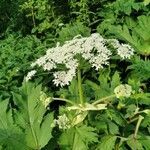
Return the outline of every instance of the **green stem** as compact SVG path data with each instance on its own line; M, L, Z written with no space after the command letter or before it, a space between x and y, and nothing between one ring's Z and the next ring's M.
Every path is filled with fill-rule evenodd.
M92 103L94 105L98 104L99 103L103 102L108 99L117 97L115 95L111 95L106 97L105 97L98 100Z
M59 101L67 102L68 103L72 105L75 105L75 103L70 101L70 100L65 99L61 98L52 98L52 100Z
M32 15L32 19L34 28L36 27L35 20L34 11L34 7L32 5L32 10L31 11Z
M135 117L137 118L134 118L129 121L126 122L129 124L139 119L139 117Z
M138 137L137 136L138 131L141 123L144 118L143 116L139 115L139 118L137 123L136 126L134 134L134 138Z
M78 85L79 99L81 104L85 103L84 102L83 96L82 83L81 75L81 71L78 67L77 75L78 79Z

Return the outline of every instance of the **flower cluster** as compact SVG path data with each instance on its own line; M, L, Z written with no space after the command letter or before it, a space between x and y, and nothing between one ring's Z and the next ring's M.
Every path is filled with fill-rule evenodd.
M53 123L50 125L53 127L57 125L58 125L59 129L63 129L63 130L71 128L71 126L70 121L66 115L67 114L62 114L64 115L58 116L58 119L54 119Z
M33 67L37 65L42 67L45 70L49 71L53 69L54 70L58 69L58 65L63 65L65 66L64 70L54 72L54 79L53 81L56 86L61 86L69 85L70 82L76 74L76 71L80 62L79 62L78 58L79 54L84 59L88 61L95 70L100 70L98 69L103 68L104 65L109 65L109 61L110 57L112 54L110 50L109 50L106 45L110 41L105 39L100 35L97 33L91 34L91 36L87 37L75 36L72 40L68 41L66 41L64 45L60 46L60 44L57 44L57 46L49 49L47 50L46 54L38 59L33 63L30 65ZM112 43L117 43L114 47L118 44L117 49L118 49L118 53L121 57L125 58L129 57L130 53L129 52L131 48L127 45L122 45L116 40L118 42L114 42ZM120 53L124 48L125 52ZM128 53L127 54L127 49L129 49Z
M133 54L134 56L134 50L130 45L126 44L120 44L118 40L114 39L111 39L110 41L111 43L114 47L115 48L117 49L117 54L123 59L130 59Z
M114 89L114 92L117 98L125 97L129 98L127 97L130 97L133 91L132 92L132 87L130 85L126 84L122 84L118 86Z
M35 75L37 71L35 70L31 70L33 71L28 72L27 76L25 78L26 83L28 81Z

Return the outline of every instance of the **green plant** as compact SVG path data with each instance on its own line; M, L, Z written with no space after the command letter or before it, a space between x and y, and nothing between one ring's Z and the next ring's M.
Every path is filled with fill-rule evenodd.
M58 149L63 150L150 150L150 91L149 80L150 76L149 47L150 38L149 33L149 0L90 0L77 1L77 0L62 1L40 0L18 0L14 1L4 0L0 0L0 27L1 31L0 42L0 144L0 150L54 150ZM36 84L30 83L29 79ZM21 88L21 86L23 79L24 82ZM96 31L104 36L99 35Z
M32 84L24 84L22 88L21 87L19 93L13 93L13 99L15 103L15 105L17 109L9 108L9 111L7 111L8 105L8 100L3 100L5 101L0 102L1 114L0 125L0 144L2 147L2 149L11 149L13 150L18 149L22 149L22 150L26 149L30 150L34 149L38 150L45 146L52 137L51 131L52 132L51 124L53 120L53 113L51 112L47 112L46 108L51 100L52 99L48 98L46 94L41 90L41 86L36 86Z
M29 0L20 5L20 10L22 13L25 12L27 18L31 20L32 24L32 33L38 32L39 33L46 32L49 28L52 33L54 29L55 30L56 26L58 27L59 23L61 23L61 17L59 16L55 13L55 9L54 2L46 0L43 1L39 0L37 1L33 0ZM57 16L57 20L56 18Z
M59 137L53 137L58 139L58 143L61 149L71 149L75 150L80 149L86 150L91 149L127 149L129 146L131 149L135 149L139 148L148 150L149 144L148 145L149 136L147 132L148 126L143 127L143 123L149 115L150 111L148 107L150 102L149 101L150 95L146 84L142 83L137 79L133 79L131 75L127 72L126 77L119 73L117 61L123 63L124 66L134 62L129 59L133 54L133 49L125 44L120 44L117 40L111 39L103 39L99 34L95 33L88 37L84 37L76 36L73 40L66 42L63 46L58 45L55 47L48 50L45 55L40 58L30 66L34 67L37 65L44 68L44 70L53 72L54 76L53 83L57 86L61 87L57 93L53 93L59 97L53 97L51 101L56 102L61 101L66 102L66 105L60 107L59 114L53 122L51 126L58 127L61 133ZM32 78L32 74L28 73L27 78L28 79ZM120 57L115 55L115 49L117 49L117 53ZM102 61L96 63L97 57ZM111 59L110 66L107 61ZM103 60L104 55L108 58ZM142 85L146 88L141 90ZM62 57L56 57L61 54ZM100 51L102 55L98 55ZM93 71L93 68L98 71ZM127 52L125 56L124 51ZM108 52L112 49L111 53ZM94 61L91 60L95 57ZM114 56L111 56L113 52ZM104 68L107 64L108 66ZM92 65L92 69L90 65Z
M149 30L150 22L150 16L139 16L137 22L135 22L132 20L127 20L127 23L122 26L112 27L110 32L114 33L117 37L130 43L137 51L137 53L138 53L145 56L145 57L150 55L150 48L149 44L150 40L150 28Z
M1 70L0 75L0 96L3 99L10 97L9 98L11 97L11 91L16 91L23 81L24 75L29 69L30 65L31 62L43 53L46 46L37 38L34 36L29 36L23 37L20 35L9 34L5 39L1 40L0 41L0 66Z
M107 3L101 11L97 12L102 19L100 20L102 20L97 27L97 31L102 34L104 34L108 36L113 36L110 33L110 31L114 31L110 28L113 26L116 27L114 26L124 25L124 24L128 18L130 23L130 20L135 20L138 16L143 15L147 15L149 11L149 7L144 5L145 4L141 1L129 0L131 1L121 0L116 0L116 1L109 3Z

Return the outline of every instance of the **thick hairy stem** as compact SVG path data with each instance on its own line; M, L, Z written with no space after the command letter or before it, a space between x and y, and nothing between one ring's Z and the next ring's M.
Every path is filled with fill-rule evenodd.
M137 136L138 131L141 123L144 118L143 116L139 115L139 118L137 123L136 126L134 134L134 138L138 137Z
M85 103L84 102L83 95L82 85L81 72L80 68L78 68L77 76L78 78L78 85L79 99L81 104Z

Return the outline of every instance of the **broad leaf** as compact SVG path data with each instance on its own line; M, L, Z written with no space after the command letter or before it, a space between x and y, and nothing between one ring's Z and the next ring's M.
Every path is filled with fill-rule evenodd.
M108 135L104 136L101 140L101 141L99 145L98 144L97 150L113 150L114 148L117 137L115 136Z
M7 111L8 103L10 101L6 100L1 102L0 103L0 145L6 147L7 150L14 150L22 148L22 150L24 150L28 148L29 149L31 148L27 147L25 141L23 132L20 129L20 128L15 125L13 119L12 115L12 111L11 110Z
M34 87L34 85L29 83L25 85L24 85L20 93L20 95L16 94L14 94L14 99L19 109L16 113L16 117L15 118L18 125L25 130L26 141L28 146L33 148L34 149L40 149L45 146L52 137L51 132L52 131L51 124L53 120L53 114L51 113L47 113L49 114L45 115L46 111L47 111L45 107L44 100L42 99L41 101L41 98L45 98L42 95L42 93L41 86L38 86Z

